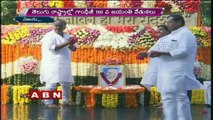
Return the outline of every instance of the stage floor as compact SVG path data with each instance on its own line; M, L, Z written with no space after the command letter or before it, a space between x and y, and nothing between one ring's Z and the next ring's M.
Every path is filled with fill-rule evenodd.
M103 108L97 107L99 108L89 108L77 106L62 107L56 108L48 108L44 107L44 105L33 104L29 105L14 105L10 104L8 105L2 105L1 108L1 116L2 120L162 120L162 109L160 108L153 107L153 105L148 106L144 107L144 106L137 108L119 108L113 109ZM192 110L193 120L211 120L211 108L204 105L191 105ZM201 112L205 109L208 112L205 114Z

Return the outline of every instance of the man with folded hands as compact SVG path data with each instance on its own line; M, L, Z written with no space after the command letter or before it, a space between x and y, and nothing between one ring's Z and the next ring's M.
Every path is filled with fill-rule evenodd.
M71 52L76 50L78 46L77 44L77 40L73 40L71 36L69 34L65 33L64 32L64 31L66 27L66 22L63 20L59 19L54 22L54 30L51 31L45 34L41 41L42 45L42 56L40 74L40 82L43 83L45 82L45 90L55 90L57 86L57 82L58 83L62 86L62 101L63 101L62 105L69 105L70 91L70 85L74 83L73 77L71 73ZM47 107L58 107L54 104L52 99L47 99L43 101Z

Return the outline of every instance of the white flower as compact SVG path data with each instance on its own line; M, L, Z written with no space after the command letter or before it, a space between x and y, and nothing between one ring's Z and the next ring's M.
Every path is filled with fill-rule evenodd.
M108 1L107 6L109 8L119 8L120 4L120 1L119 1L113 0L115 1Z
M85 1L74 1L74 3L77 9L78 8L86 8L87 6Z

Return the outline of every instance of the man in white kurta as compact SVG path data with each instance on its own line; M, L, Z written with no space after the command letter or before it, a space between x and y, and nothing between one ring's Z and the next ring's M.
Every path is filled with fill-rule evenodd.
M158 78L156 78L162 82L157 83L158 91L160 91L163 103L164 120L192 120L190 105L190 103L189 99L187 95L187 90L197 89L199 88L203 88L202 84L197 80L196 79L194 74L193 73L194 63L197 50L197 46L196 39L192 32L185 27L185 23L184 18L180 15L171 15L173 16L169 16L167 23L168 28L172 31L170 38L171 39L166 39L169 41L167 42L172 42L173 46L173 47L169 52L151 51L149 56L152 57L159 57L161 60L160 69L158 72Z
M71 51L75 51L77 47L75 42L71 39L71 36L63 32L63 31L66 27L66 22L62 20L56 20L54 24L54 30L53 30L49 32L43 37L41 41L42 45L42 58L41 62L40 79L41 83L45 82L46 83L45 90L55 90L57 86L57 82L58 83L62 86L62 100L64 105L65 105L69 103L70 91L70 85L74 82L73 78L71 74ZM54 103L53 105L53 100L44 100L45 105L49 107L55 107Z
M161 69L158 67L160 63L160 58L156 57L153 58L150 58L147 69L140 83L140 84L144 86L150 91L151 86L157 86L158 80L157 82L157 77L158 69ZM148 50L147 54L148 54L152 51L157 51L168 52L170 50L171 46L170 46L171 44L164 41L169 41L165 39L169 39L169 36L170 32L167 27L168 26L163 25L159 25L161 26L158 26L159 40Z

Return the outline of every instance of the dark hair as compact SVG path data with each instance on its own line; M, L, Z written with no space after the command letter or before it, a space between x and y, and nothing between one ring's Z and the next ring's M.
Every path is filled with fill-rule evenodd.
M184 27L185 23L185 21L182 15L176 14L168 16L173 18L173 21L177 22L175 21L180 21Z
M171 32L166 25L160 25L156 28L158 28L162 27L164 29L168 32L171 33Z

